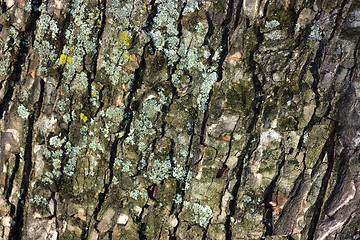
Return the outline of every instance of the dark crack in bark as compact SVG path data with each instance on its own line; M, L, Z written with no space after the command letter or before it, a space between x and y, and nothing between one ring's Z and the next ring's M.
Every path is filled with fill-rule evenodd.
M314 205L315 208L311 222L309 230L308 237L309 240L314 239L315 236L314 236L319 219L322 209L325 197L326 190L327 190L331 175L332 175L334 163L334 152L336 133L338 129L337 128L337 122L333 123L333 129L324 147L323 152L320 156L321 159L324 158L326 152L327 153L328 159L328 165L325 173L323 177L319 193Z
M265 191L265 195L264 202L265 203L264 212L263 223L265 227L265 232L263 236L261 237L264 239L268 236L274 235L273 234L273 207L270 203L272 200L273 194L275 194L276 189L276 185L280 177L281 171L285 163L285 152L283 148L282 150L281 157L279 158L283 159L278 163L277 169L277 173L276 174L269 185Z

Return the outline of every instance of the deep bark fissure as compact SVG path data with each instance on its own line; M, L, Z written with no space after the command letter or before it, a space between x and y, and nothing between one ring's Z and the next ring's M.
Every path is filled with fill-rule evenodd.
M2 119L4 115L8 110L13 97L15 85L21 80L22 66L25 63L26 57L28 53L28 39L26 35L26 32L20 32L20 43L13 70L7 81L8 85L7 88L8 88L1 103L0 104L0 120Z
M265 232L263 236L261 237L265 239L267 236L271 236L273 233L273 205L272 207L270 203L272 200L272 195L274 194L276 187L276 185L280 177L281 173L281 171L285 163L285 152L283 148L282 151L280 159L281 158L282 159L278 164L276 175L274 177L265 191L264 204L265 202L264 212L263 223L265 227Z
M104 192L100 193L98 197L98 203L93 213L92 218L96 222L94 223L94 227L98 232L97 228L99 221L97 218L100 211L105 201L106 196L109 192L113 177L113 167L115 160L117 152L118 142L119 144L119 139L115 139L111 146L110 156L109 165L109 176L108 183L104 182ZM90 220L88 225L83 229L81 239L84 240L89 238L90 237L88 232L90 224L91 224L91 220ZM106 181L106 179L103 180Z
M237 194L239 190L241 184L241 180L243 171L245 156L243 152L238 158L238 162L236 168L236 182L233 188L232 194L233 198L234 199L230 200L229 207L229 213L227 216L225 224L226 232L226 240L231 240L232 238L232 224L231 226L232 218L235 213L237 204L236 199L237 201Z
M159 4L155 3L155 0L151 0L151 1L149 4L151 8L150 11L149 15L145 23L142 28L142 29L145 33L150 39L149 44L151 48L152 49L151 54L155 54L156 49L154 41L151 34L150 33L152 26L154 17L155 17L158 11L157 7L158 5Z
M250 136L246 146L238 158L238 162L235 169L236 175L236 182L233 188L232 193L233 199L229 203L229 213L227 216L225 224L226 236L226 240L232 240L232 233L231 220L234 215L236 210L238 193L242 182L241 180L244 166L244 162L246 155L249 159L253 153L256 149L259 142L257 135L257 133L253 133L255 127L260 115L263 103L264 97L264 91L260 82L257 75L255 74L258 66L254 58L254 54L257 50L262 41L262 36L258 30L256 36L258 40L254 51L250 53L249 60L249 71L252 72L252 81L254 88L255 93L254 96L260 96L253 99L251 105L253 112L253 117L246 132L250 134ZM256 146L251 149L253 145L255 138Z
M98 200L99 200L98 204L94 211L93 216L93 217L98 224L98 220L97 217L105 200L105 198L109 191L110 186L112 182L113 176L113 167L117 153L117 149L119 141L119 139L115 139L111 146L110 156L109 167L109 177L108 184L107 182L104 186L104 192L99 194ZM97 224L94 225L97 226Z
M97 72L97 66L99 54L100 43L105 28L106 18L106 0L98 0L98 7L101 13L96 20L96 21L100 21L100 27L97 33L96 46L96 51L93 60L91 72L87 72L88 86L88 103L90 103L91 95L92 97L91 90L91 85L94 80L95 77ZM100 105L99 110L101 107Z
M9 199L12 192L13 186L13 184L14 180L19 169L20 157L20 153L19 153L15 155L15 164L10 175L9 180L6 179L7 185L5 187L5 198L10 204Z
M337 131L337 123L332 123L334 124L333 129L325 145L323 154L320 155L321 158L323 158L326 151L328 158L327 166L328 164L328 166L324 175L322 181L318 196L315 202L314 207L314 211L309 230L308 235L308 239L310 240L314 239L314 237L317 225L320 219L320 214L322 211L325 196L333 169L334 163L334 157L335 139Z
M13 96L14 86L9 84L8 89L5 94L3 98L1 103L0 104L0 119L2 119L4 115L8 110L9 106L9 104Z
M229 0L225 19L224 20L221 25L223 31L221 39L220 46L222 49L221 54L220 52L220 57L218 65L217 73L218 77L217 82L221 81L223 78L223 66L226 56L228 55L229 49L228 45L229 37L230 30L228 26L231 22L234 8L234 0Z
M15 240L22 239L22 229L24 225L24 217L26 205L25 204L29 188L30 180L30 175L32 167L32 150L33 130L34 120L35 122L34 112L29 116L28 127L28 133L26 138L26 142L24 154L24 166L22 176L20 191L20 196L18 202L15 216L13 220L14 224L11 228L9 238Z
M55 219L55 224L57 235L56 239L59 240L59 232L60 232L57 213L57 203L58 205L56 198L56 192L52 192L51 197L52 201L53 199L54 205L54 212L53 216Z
M314 81L311 87L315 95L315 99L316 105L312 117L308 123L305 127L303 132L301 136L297 148L299 152L302 146L305 133L309 133L314 125L320 122L322 118L316 116L317 111L318 107L319 109L321 96L318 90L318 86L321 80L321 77L319 72L322 66L322 59L327 48L327 44L329 46L328 49L330 49L334 41L332 41L335 37L336 33L338 35L340 31L339 30L342 24L343 20L341 15L349 1L348 0L342 2L339 13L337 14L336 23L333 30L330 35L329 39L327 40L328 44L323 40L319 42L319 46L314 59L310 65L310 71L313 77ZM331 107L331 100L329 103L328 109L323 117L325 117L330 113ZM308 65L308 61L305 65Z
M236 8L235 18L234 22L233 31L235 31L235 30L238 26L241 14L242 7L243 3L243 0L239 0L237 5ZM265 10L264 12L266 12Z
M178 224L174 227L172 235L170 236L170 240L177 240L176 235L180 221L179 220L180 220L179 216L182 211L184 206L183 203L184 202L181 202L178 208L178 211L174 214L176 218L178 221ZM195 124L196 123L192 122L192 130L189 145L188 149L188 153L186 157L186 166L189 166L191 151L195 134L194 132ZM186 183L181 183L178 189L176 190L180 192L176 192L180 194L181 194L181 198L183 199L185 195L185 188L184 188ZM186 180L189 176L190 170L188 167L184 170L186 171L185 178Z
M204 38L203 45L209 45L209 43L210 39L213 34L215 29L213 24L212 21L212 20L208 11L206 11L205 14L208 26L208 30ZM212 56L214 54L214 50L212 49L211 48L212 52Z
M9 239L22 239L22 230L25 221L24 218L27 196L29 189L30 180L30 176L32 168L32 157L33 135L34 125L35 119L39 117L43 101L44 91L44 82L41 78L40 83L40 95L37 103L35 103L34 109L28 118L28 122L27 127L28 130L26 138L24 154L24 165L23 170L20 190L20 194L16 210L15 216L13 221L14 223L10 229ZM13 79L10 90L12 94L15 84L21 80L22 66L25 62L29 50L28 41L27 35L30 35L35 29L34 25L40 14L32 10L29 19L29 21L25 27L25 32L20 32L20 49L15 61L14 70L11 75L9 79ZM0 120L3 114L3 113L7 111L8 106L3 108L1 106L0 109L3 111L0 115ZM8 101L10 101L13 95L9 93L9 97ZM8 104L5 100L5 104L8 105Z
M10 197L13 189L13 185L17 172L18 174L19 169L20 159L21 159L20 154L16 154L15 157L15 164L12 172L8 181L6 180L7 184L8 183L5 189L5 197L6 201L10 206L10 210L9 215L12 217L14 217L15 212L16 208L14 204L10 201Z
M232 18L233 12L234 0L229 0L227 7L227 10L225 18L221 25L221 26L223 30L220 46L222 49L216 73L217 73L217 78L216 82L220 82L223 78L223 65L226 57L228 53L228 46L229 30L228 26L230 23ZM212 97L213 91L213 87L212 87L208 95L208 97L204 107L204 112L202 121L201 125L200 136L200 144L204 144L205 136L206 125L209 118L209 105ZM206 35L204 42L209 38L208 34L211 36L213 32L213 27L211 28L212 23L209 27L208 32ZM207 22L211 23L211 21L209 17Z
M164 137L165 134L166 124L165 118L171 107L176 97L179 97L178 92L171 79L173 75L176 71L180 62L180 58L179 58L174 65L174 67L168 67L168 72L170 72L169 77L168 75L167 81L170 83L171 89L172 94L170 102L168 106L164 105L162 109L162 121L163 123L161 127L161 137ZM183 17L183 12L186 6L186 1L181 7L178 19L178 23L177 27L178 35L177 34L178 39L181 39L182 33L182 26L181 22ZM177 46L177 49L179 49L181 42L180 40Z
M146 224L142 222L140 225L140 228L138 232L139 240L147 240L146 233L145 235L146 228Z

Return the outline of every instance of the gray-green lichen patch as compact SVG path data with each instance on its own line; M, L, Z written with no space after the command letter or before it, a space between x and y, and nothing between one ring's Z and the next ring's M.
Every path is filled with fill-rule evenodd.
M17 112L19 116L23 119L27 119L29 117L30 113L27 108L23 105L19 105L17 109Z

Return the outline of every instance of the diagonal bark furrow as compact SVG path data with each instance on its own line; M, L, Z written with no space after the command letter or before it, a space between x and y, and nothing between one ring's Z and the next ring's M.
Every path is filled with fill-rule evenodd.
M236 8L235 18L234 22L233 31L235 31L235 30L238 26L240 19L241 13L243 2L243 0L239 0L237 5ZM266 12L266 8L265 11L263 12Z
M56 198L56 192L52 192L51 197L51 198L54 202L54 212L53 216L55 219L55 224L57 235L57 240L59 239L59 234L60 230L58 221L57 210L58 207L57 206L58 204Z
M207 235L210 225L210 223L213 218L212 216L209 220L209 224L206 226L207 227L203 229L203 233L202 240L206 240L207 239Z
M25 62L26 57L28 53L28 39L26 35L26 32L20 32L20 47L14 62L14 67L12 72L7 80L8 84L8 88L1 103L0 104L0 119L2 119L4 115L8 110L14 93L16 83L20 81L21 77L22 70L22 66Z
M234 0L229 0L228 4L227 11L225 18L221 25L222 29L223 27L223 32L221 41L220 45L223 49L220 55L217 72L217 82L221 81L223 77L223 64L228 53L228 46L229 30L228 26L230 23L232 18L233 12ZM200 144L204 144L204 139L207 121L209 117L209 105L213 93L213 89L211 89L209 93L207 101L205 104L204 109L205 109L201 126L200 139ZM205 41L209 42L207 36L213 33L213 28L212 23L209 27L208 32L205 37L204 44L206 45ZM207 13L207 19L211 24L211 19L209 18Z
M217 73L218 77L217 82L221 81L223 78L223 66L225 59L228 54L229 50L229 31L230 33L229 25L232 19L232 17L234 9L234 0L229 0L225 19L224 20L221 25L223 29L222 37L221 40L220 45L222 48L218 65Z
M236 182L233 188L232 193L233 198L229 204L229 213L226 220L225 224L226 234L226 240L231 240L232 238L231 219L235 214L237 203L237 198L241 183L242 174L244 166L244 161L246 156L250 157L256 149L258 144L259 144L259 140L256 143L256 147L252 147L254 138L258 139L257 137L257 133L253 132L255 128L257 122L260 116L263 104L264 98L264 91L258 77L255 73L257 69L257 64L254 58L254 53L258 49L262 39L262 37L258 31L257 37L259 41L254 51L251 52L249 58L249 71L253 72L252 80L254 87L255 92L254 96L261 96L254 98L251 104L252 109L254 114L247 131L250 135L250 137L245 147L242 152L238 158L238 162L235 168L236 172Z
M18 230L23 228L24 222L24 218L26 205L25 204L29 188L30 180L30 175L32 167L32 150L33 130L34 120L35 122L34 112L29 116L28 129L28 133L26 138L26 142L24 156L24 167L22 175L21 185L20 196L17 206L15 217L13 221L15 223L12 227L10 231L9 238L12 239L17 240L22 238L22 232Z
M236 168L236 182L233 189L232 194L233 194L233 198L234 199L230 200L229 207L229 213L227 216L225 224L226 232L226 240L231 240L232 238L232 231L231 220L232 216L234 216L236 210L237 200L237 195L241 184L242 172L243 174L244 161L246 154L247 148L250 142L248 141L247 145L243 152L242 153L238 158L238 162Z
M252 139L255 137L252 134L246 146L239 157L238 158L238 162L235 168L236 172L236 182L233 188L232 193L233 198L234 199L230 200L229 207L229 213L227 216L225 224L226 234L226 240L231 240L232 238L232 234L231 219L235 214L237 203L237 196L240 189L243 170L244 166L244 162L246 157L250 157L256 149L256 147L252 149L251 149L253 144ZM256 122L258 119L258 115L255 119Z
M104 203L106 195L108 194L110 186L112 182L113 176L113 167L115 160L117 152L117 148L119 141L119 139L115 139L113 143L112 143L110 155L109 168L109 182L105 184L104 188L104 192L99 194L98 200L99 200L98 204L94 211L93 216L93 217L97 223L95 224L95 228L97 228L98 221L97 217L99 212L101 209L103 203Z
M301 149L303 142L305 132L310 132L313 126L320 122L322 119L316 116L317 109L319 109L321 96L318 90L319 85L321 80L320 71L323 63L322 59L327 49L331 49L331 45L337 42L332 40L340 33L341 27L344 20L342 14L345 9L346 5L351 1L346 0L342 2L341 7L336 19L336 24L331 33L329 38L325 43L325 40L320 41L318 50L317 51L315 57L313 61L310 65L310 71L313 77L314 81L312 87L312 89L315 94L315 99L316 105L312 116L309 122L305 127L303 133L300 137L299 142L297 147L298 151ZM325 117L330 113L329 106L327 111ZM304 64L308 66L308 63Z
M226 239L228 240L232 239L231 219L235 214L237 203L237 196L240 189L243 170L245 157L250 157L256 149L258 147L253 147L253 139L256 138L257 133L253 133L254 128L260 116L263 101L263 97L253 99L252 106L254 113L253 118L247 130L247 133L252 133L244 149L241 154L238 158L238 162L236 168L236 182L233 188L232 193L233 198L229 204L229 213L227 217L225 225L226 229ZM254 75L253 80L255 87L256 92L255 94L263 91L259 85L259 81L256 75ZM258 145L258 139L256 145ZM260 87L260 89L257 88Z
M312 63L309 64L310 66L310 71L312 75L314 80L313 84L311 88L315 95L315 101L316 105L314 109L313 113L307 125L305 126L303 131L300 137L297 147L298 153L299 153L304 142L303 140L304 140L305 133L310 133L314 125L318 124L321 120L316 114L318 109L320 105L320 100L321 96L318 90L318 86L320 82L320 75L319 71L322 63L321 58L326 46L325 42L321 40L318 50L317 50L315 58ZM308 65L308 63L304 64ZM307 60L310 61L310 59Z
M93 213L93 218L95 221L94 227L97 231L97 226L99 222L97 218L100 211L105 200L106 196L109 192L110 186L112 182L113 176L113 167L115 160L117 151L117 147L120 140L121 139L115 139L111 146L110 158L109 165L109 182L104 184L104 192L99 194L98 199L98 203ZM91 219L89 223L82 231L81 238L82 240L87 239L92 236L88 235L90 229L89 227L91 223Z
M176 237L177 230L180 222L179 216L183 209L183 203L182 201L179 207L179 209L175 214L176 219L177 217L178 223L174 228L172 235L170 236L170 240L174 240L178 239ZM196 123L192 122L192 131L190 139L190 141L188 149L188 153L186 159L185 166L189 166L189 162L191 153L191 150L193 145L193 141L195 133L194 132L195 124ZM184 183L180 185L182 187L178 188L177 189L177 193L179 193L181 194L181 198L183 199L185 194L184 185L185 185ZM188 167L184 170L186 170L185 178L187 178L189 174L190 171Z
M146 234L146 223L144 222L142 222L143 217L145 210L146 209L150 207L148 204L145 204L142 208L141 212L137 218L136 217L136 221L139 225L140 224L139 230L137 231L139 239L138 237L138 239L141 240L145 240L147 239Z
M224 168L226 164L228 159L229 159L232 149L232 143L235 130L238 126L239 120L240 122L240 117L239 117L236 122L234 127L231 132L230 137L228 150L225 160L223 164L223 166Z
M200 136L200 143L201 145L204 144L205 138L206 125L209 117L209 108L208 106L210 102L213 91L212 89L211 89L208 96L207 102L205 104L205 109L201 125Z
M36 22L38 18L39 18L41 13L38 10L38 9L42 3L42 0L32 0L31 4L32 6L32 10L29 18L28 23L25 27L25 32L31 39L35 39L34 35L36 27Z
M149 43L152 50L152 54L155 54L156 49L152 35L150 33L152 27L153 21L153 19L156 15L158 11L157 7L158 5L159 4L155 3L155 0L151 0L151 1L149 4L151 7L149 15L147 19L142 28L142 29L145 33L150 39Z
M233 151L232 146L233 137L236 127L237 129L238 122L240 121L240 117L239 117L231 133L229 144L229 146L227 154L224 162L222 167L218 172L216 178L222 177L219 174L219 172L223 169L228 168L226 164L228 159L229 159L232 149ZM229 181L228 181L226 186L222 191L222 196L225 196L226 190L227 190L229 185ZM221 215L223 210L222 207L222 201L219 201L219 205L220 213L219 215Z
M99 54L100 42L105 28L106 18L106 0L98 0L98 7L102 13L102 17L99 13L99 15L97 20L98 22L101 17L100 22L101 20L100 28L98 31L97 35L96 44L96 50L95 54L93 58L93 63L91 64L92 68L90 73L89 71L87 75L88 83L88 103L90 103L91 95L91 85L94 80L95 77L97 72L97 66Z
M319 156L323 158L326 151L328 158L328 166L322 180L322 182L319 193L314 205L314 211L309 230L308 235L308 239L310 240L314 239L315 235L316 228L320 218L320 213L322 212L323 204L325 199L325 195L327 190L331 175L333 171L334 162L334 158L335 138L337 133L338 127L336 122L331 124L333 124L333 129L325 145L323 154Z
M15 178L17 171L18 173L20 160L20 155L19 153L15 155L15 164L13 168L13 170L9 178L9 179L10 180L6 179L7 184L5 186L4 192L5 198L9 203L9 199L12 192L13 185Z
M146 225L143 221L140 226L140 228L138 232L139 240L147 240L147 238L145 234L146 229Z
M32 153L33 137L34 123L36 119L40 116L43 100L45 89L45 83L41 78L40 83L40 92L39 99L34 105L34 112L29 116L28 127L28 133L26 138L26 142L24 154L24 166L22 176L21 184L20 197L17 205L16 214L14 220L15 223L12 227L9 235L11 239L21 239L21 231L18 230L22 228L24 221L24 214L26 206L27 195L29 190L30 178L32 167Z
M344 234L344 232L348 226L347 225L353 221L356 215L355 215L358 210L356 209L357 210L353 210L348 218L344 223L343 226L339 232L340 233L336 233L334 239L340 239L342 238L337 238L337 235L340 234ZM354 240L354 237L353 238Z
M180 57L179 60L175 63L173 68L169 67L169 72L170 72L169 76L167 80L171 85L172 96L170 102L168 106L164 105L162 110L163 114L162 117L163 115L162 121L163 123L161 127L162 131L161 133L161 137L164 137L166 124L165 118L170 109L172 104L173 104L175 97L178 97L178 93L176 88L171 80L172 75L175 74L176 71L180 62ZM177 37L180 39L181 39L182 33L182 26L181 21L183 17L183 12L186 6L186 3L184 3L181 7L181 9L179 15L177 29L178 33ZM181 42L180 40L177 46L177 49L179 49Z
M14 88L14 84L12 80L11 83L8 83L8 88L1 103L0 104L0 119L2 119L4 115L8 110L10 102L13 96ZM9 82L9 80L7 81Z
M263 236L264 240L267 236L271 236L273 233L273 209L271 205L270 206L270 201L272 201L272 195L274 194L276 186L281 174L281 171L285 163L285 152L283 148L282 150L281 157L281 161L278 165L277 172L275 176L265 191L265 195L264 202L265 203L264 212L263 223L265 227L265 232Z
M120 141L124 141L130 132L130 128L133 117L133 113L131 107L132 100L137 89L139 89L142 83L142 77L143 71L146 67L145 56L145 50L148 45L147 43L143 48L143 53L139 68L136 69L134 75L134 81L130 90L128 99L129 99L128 103L125 109L125 113L123 121L120 124L119 131L125 130L124 136L119 139L115 139L111 146L110 158L109 165L109 172L110 170L109 178L109 182L105 184L104 188L104 192L99 194L97 207L95 209L93 213L93 219L96 221L95 226L95 230L98 223L97 217L99 213L107 195L112 182L113 174L113 167L115 160L117 151L117 147ZM83 230L81 235L81 239L88 239L88 233L91 219L89 223Z
M30 178L32 167L32 154L33 134L33 130L35 119L39 117L43 101L44 91L44 82L41 78L40 83L40 94L38 102L35 103L34 110L30 115L28 119L28 132L26 138L25 148L24 155L24 165L21 183L20 193L20 197L17 206L14 219L14 223L10 229L9 238L12 239L22 239L22 231L18 231L23 228L26 203L27 195L29 190ZM29 43L27 36L33 34L35 29L34 25L40 14L34 11L32 11L30 15L28 23L25 27L25 31L20 33L20 48L14 64L14 70L11 74L9 78L12 82L12 85L9 90L11 94L7 93L8 101L11 100L14 89L16 83L20 81L21 77L22 70L22 66L25 62L29 49L28 43ZM0 120L2 117L4 112L8 111L8 102L5 101L1 104L0 109L2 111L0 115ZM41 4L41 1L35 3Z
M7 184L5 185L5 189L4 193L6 201L10 206L10 213L9 213L11 217L14 217L15 211L16 208L14 204L9 201L12 192L14 181L17 173L19 169L20 158L20 154L16 154L15 157L15 164L13 170L13 171L10 176L9 181L6 180Z
M212 20L208 11L206 11L205 14L207 20L208 26L208 30L204 38L203 45L208 45L209 43L209 41L214 32L215 29L213 24L212 21ZM215 50L211 49L213 51L212 54L214 54L214 51Z

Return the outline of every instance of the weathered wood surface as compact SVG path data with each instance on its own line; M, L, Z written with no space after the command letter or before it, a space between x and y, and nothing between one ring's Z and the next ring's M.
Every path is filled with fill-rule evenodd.
M360 96L359 63L360 3L354 0L276 0L209 0L131 0L75 0L71 1L57 0L41 1L1 0L0 46L0 239L296 239L360 239L360 167L359 156L360 132Z

